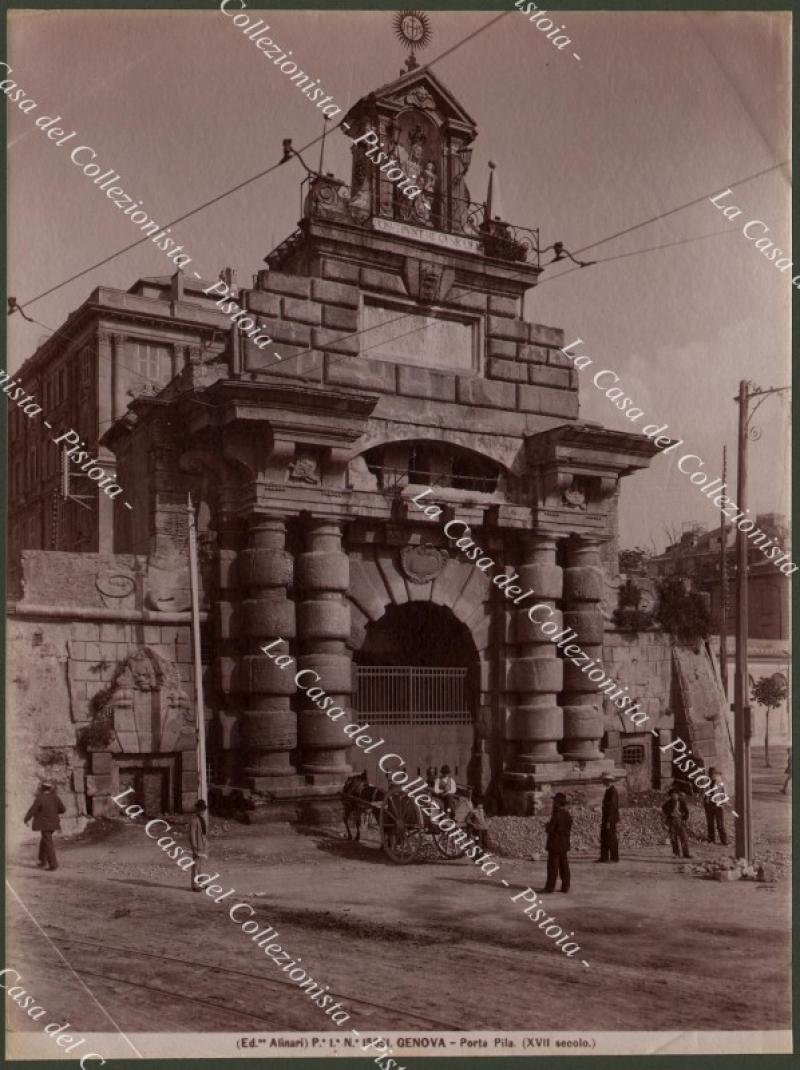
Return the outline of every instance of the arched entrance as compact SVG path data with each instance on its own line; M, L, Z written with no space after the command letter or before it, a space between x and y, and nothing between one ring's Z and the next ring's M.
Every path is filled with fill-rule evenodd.
M381 755L391 751L402 757L411 776L424 776L448 763L458 783L467 784L468 767L473 748L475 715L479 683L479 658L469 630L447 607L430 602L411 602L390 606L381 618L368 624L362 648L354 655L355 671L354 714L361 722L368 721L373 738L383 737L386 743L369 755L351 750L351 760L359 771L366 768L371 783L386 787L386 774L377 767Z

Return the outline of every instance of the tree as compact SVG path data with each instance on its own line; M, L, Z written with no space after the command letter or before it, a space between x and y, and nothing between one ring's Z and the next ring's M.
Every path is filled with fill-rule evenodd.
M763 706L766 712L765 721L765 731L764 742L766 767L770 767L769 752L769 717L770 709L779 707L787 698L787 683L785 678L781 673L776 673L771 676L760 677L751 687L751 696L752 700Z

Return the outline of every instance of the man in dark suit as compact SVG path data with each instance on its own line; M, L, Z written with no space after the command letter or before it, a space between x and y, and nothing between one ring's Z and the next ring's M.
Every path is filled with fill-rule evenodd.
M548 853L546 885L542 893L550 893L554 891L557 877L561 878L561 892L568 893L570 886L570 870L568 857L572 819L566 807L566 796L559 792L553 797L553 809L551 817L546 827L547 834L546 849Z
M711 801L707 794L710 789L703 793L703 802L707 824L708 843L715 843L715 831L719 836L719 841L723 846L728 843L724 820L724 813L721 806ZM709 767L708 774L713 783L714 787L717 787L719 774L715 767Z
M661 808L669 833L673 854L679 857L682 849L684 858L692 858L689 850L686 829L689 816L688 806L678 786L674 784L670 789L668 798Z
M611 774L607 773L601 778L606 787L602 802L600 844L600 857L597 861L602 863L619 861L617 826L619 819L619 799L617 790L614 783L614 778Z
M50 782L45 781L30 808L23 819L26 824L32 818L32 830L41 832L38 866L53 871L59 868L52 837L54 831L60 830L60 814L65 813L65 807Z

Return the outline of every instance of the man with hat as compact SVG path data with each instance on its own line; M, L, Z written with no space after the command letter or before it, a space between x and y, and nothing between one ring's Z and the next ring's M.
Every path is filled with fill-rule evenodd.
M703 802L707 824L708 843L715 843L715 831L719 834L720 844L727 845L727 836L724 821L724 813L721 806L711 801L710 796L715 792L709 789L703 795ZM714 789L722 790L721 784L718 783L719 774L715 767L709 767L708 773Z
M60 814L65 813L65 806L55 791L51 782L43 781L34 801L24 818L25 824L32 818L32 829L41 833L37 866L53 871L59 868L52 837L54 831L60 830Z
M607 772L603 774L602 781L606 788L602 802L600 840L600 857L597 862L603 863L619 861L617 826L619 819L619 798L613 775Z
M689 810L682 792L677 784L673 783L669 791L668 797L662 808L663 817L669 833L673 854L679 858L682 850L683 858L692 858L689 850L686 830L689 816Z
M554 795L552 815L546 827L547 834L546 847L548 853L546 885L541 892L546 893L554 893L557 876L561 878L561 891L565 893L569 892L571 876L568 857L572 819L566 807L567 799L564 793L559 792Z

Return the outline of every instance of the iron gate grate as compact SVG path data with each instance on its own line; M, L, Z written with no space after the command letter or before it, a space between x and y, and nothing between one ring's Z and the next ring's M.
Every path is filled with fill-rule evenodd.
M356 666L354 685L353 707L360 714L369 715L370 723L388 725L470 725L473 720L468 701L467 668L426 668L414 666Z

